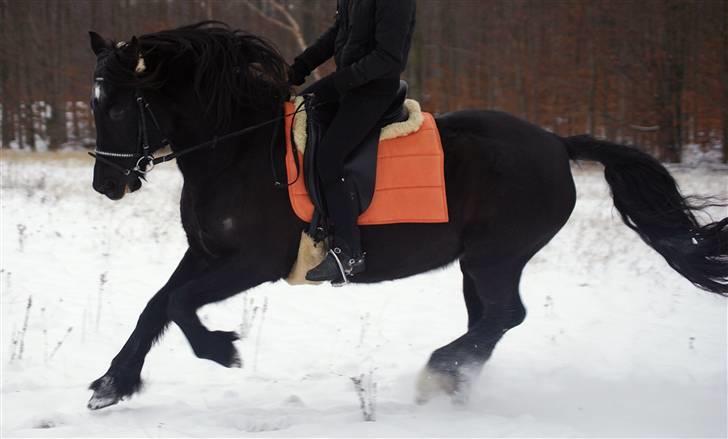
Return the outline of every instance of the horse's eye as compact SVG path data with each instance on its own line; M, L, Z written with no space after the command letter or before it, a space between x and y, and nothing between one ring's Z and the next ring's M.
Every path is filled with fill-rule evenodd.
M125 111L123 108L117 107L113 107L109 109L109 116L110 116L112 120L121 120L124 116Z

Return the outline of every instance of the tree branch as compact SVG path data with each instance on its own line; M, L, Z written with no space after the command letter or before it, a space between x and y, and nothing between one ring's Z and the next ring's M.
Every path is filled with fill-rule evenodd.
M301 30L300 26L295 18L279 0L268 0L268 2L277 12L283 16L285 22L267 14L250 0L244 0L243 3L252 11L267 22L286 31L293 36L300 51L304 51L307 46ZM321 78L317 71L313 71L313 77L317 80Z

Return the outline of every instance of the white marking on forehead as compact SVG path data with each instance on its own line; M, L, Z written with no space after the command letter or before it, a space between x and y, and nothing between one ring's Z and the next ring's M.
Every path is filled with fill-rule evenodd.
M102 84L103 86L103 78L99 77L97 77L94 82L93 91L93 95L95 99L100 100L103 96L103 94L104 96Z
M228 231L232 229L233 227L233 219L230 217L226 218L225 218L222 223L223 225L223 229L226 231Z

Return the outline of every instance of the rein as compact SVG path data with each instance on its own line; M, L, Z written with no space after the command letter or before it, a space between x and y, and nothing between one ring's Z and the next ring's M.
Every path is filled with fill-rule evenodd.
M156 129L163 136L158 149L172 145L161 128L149 104L139 92L136 92L136 101L139 108L138 142L141 146L141 151L136 153L118 153L100 150L97 146L93 152L87 152L93 158L116 169L127 177L133 173L138 177L144 179L145 175L149 172L158 164L170 161L204 148L216 146L218 142L237 137L273 123L279 124L281 120L306 110L303 101L294 112L282 115L254 125L216 137L211 140L194 145L182 151L174 152L155 158L151 150L148 139L148 133L145 113L148 113ZM271 159L271 164L275 187L290 186L298 180L300 174L297 154L293 154L296 160L297 177L293 182L285 184L279 181L275 167ZM133 168L126 168L104 157L117 158L138 158ZM276 129L273 134L270 147L272 160L275 142L278 130ZM312 105L309 110L316 106Z

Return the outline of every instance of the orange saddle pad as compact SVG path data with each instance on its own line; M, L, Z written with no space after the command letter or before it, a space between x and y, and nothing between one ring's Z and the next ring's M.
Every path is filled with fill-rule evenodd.
M438 130L432 114L423 112L423 122L419 130L409 135L379 141L375 189L372 201L368 209L359 216L358 225L377 225L399 223L439 223L448 222L448 217L444 173L444 156ZM293 185L289 186L289 195L292 207L298 217L307 222L312 220L314 208L307 193L302 165L300 169L301 174ZM294 116L288 116L285 122L286 152L286 169L288 181L292 182L297 176L290 138ZM286 103L286 115L295 111L292 103ZM295 151L299 156L299 163L303 164L302 153Z

